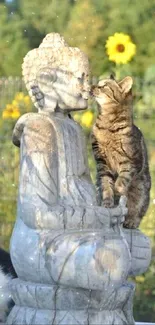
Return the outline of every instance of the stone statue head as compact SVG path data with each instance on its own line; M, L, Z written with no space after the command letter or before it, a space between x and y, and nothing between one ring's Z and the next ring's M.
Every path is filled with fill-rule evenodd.
M23 74L25 83L32 100L39 111L44 111L53 112L57 110L64 111L68 111L86 109L89 92L89 64L87 56L82 51L77 48L73 48L68 46L63 37L56 33L49 33L43 40L39 47L30 51L24 58L23 66Z

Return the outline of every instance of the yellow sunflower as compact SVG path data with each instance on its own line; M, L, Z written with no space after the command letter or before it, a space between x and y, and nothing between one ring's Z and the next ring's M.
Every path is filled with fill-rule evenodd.
M116 33L112 36L110 36L106 42L107 55L109 56L109 60L114 62L117 64L125 64L129 62L136 53L136 46L132 41L129 35L121 33Z

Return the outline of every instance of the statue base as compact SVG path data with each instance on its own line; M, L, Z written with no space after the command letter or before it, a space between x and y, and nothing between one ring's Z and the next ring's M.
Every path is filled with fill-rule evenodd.
M121 287L110 289L106 294L101 291L97 290L75 289L63 286L38 284L25 282L15 278L12 282L12 294L16 305L13 308L7 320L7 324L26 325L55 325L59 324L68 325L79 324L88 325L108 325L115 324L119 325L130 324L135 324L132 316L132 304L134 292L134 284L129 282L124 283Z

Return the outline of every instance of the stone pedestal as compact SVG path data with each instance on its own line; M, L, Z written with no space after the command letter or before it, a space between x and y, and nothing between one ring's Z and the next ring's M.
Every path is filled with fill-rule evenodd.
M127 270L129 275L134 275L142 273L147 269L151 258L150 251L150 244L147 237L137 230L125 230L124 234L128 241L131 252L131 257L122 234L117 235L113 233L109 234L99 232L88 233L92 238L87 244L83 243L84 247L79 246L74 253L65 260L66 265L61 262L67 254L61 253L61 245L64 242L61 235L56 237L51 243L49 238L46 249L44 246L39 231L29 230L21 220L15 228L12 240L12 258L20 279L14 279L12 282L12 294L16 305L13 309L8 318L7 324L21 324L25 325L40 324L46 325L49 324L63 324L67 325L78 324L106 325L117 324L134 324L132 310L135 285L127 280ZM92 251L94 246L98 246L100 234L102 237L102 242L103 252L100 256L101 261L97 264L98 268L96 278L92 278L94 272L93 265L93 256ZM90 265L85 258L85 251L87 256L92 256ZM74 274L73 266L78 269L78 279ZM59 279L62 270L65 276ZM19 241L21 242L25 241L25 245L19 245ZM58 271L57 263L61 269L58 275ZM132 236L132 243L129 241ZM47 272L49 267L50 274ZM50 249L50 255L47 253ZM52 274L55 279L51 278ZM47 238L50 234L46 234ZM90 251L89 255L86 251ZM53 273L51 269L53 265ZM68 238L67 242L70 243ZM52 248L53 256L51 253Z
M132 302L134 291L134 285L130 283L127 283L117 289L111 289L104 293L101 291L78 289L54 285L47 285L32 283L16 280L14 282L12 287L16 305L8 320L8 324L45 324L73 324L101 324L135 324L131 314Z
M110 209L105 208L97 205L96 192L89 173L84 135L79 125L68 116L68 112L77 109L83 109L87 108L89 66L87 58L79 49L70 48L59 34L48 34L39 48L28 53L24 61L23 72L27 88L39 112L24 115L18 120L13 132L13 143L20 148L20 175L17 218L11 240L11 258L18 277L12 281L12 294L15 304L7 320L7 324L26 325L53 325L62 324L69 325L82 324L89 325L134 324L132 312L132 305L134 290L134 284L128 282L128 275L143 273L147 268L150 261L150 245L147 238L138 230L122 230L122 223L127 212L125 198L121 198L118 206Z

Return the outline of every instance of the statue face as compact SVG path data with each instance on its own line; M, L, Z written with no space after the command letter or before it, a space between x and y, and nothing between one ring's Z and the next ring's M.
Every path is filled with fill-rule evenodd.
M64 111L82 110L87 108L87 103L90 89L88 71L87 71L79 66L78 71L74 72L66 71L61 67L54 69L50 69L42 71L41 72L38 83L40 90L44 93L45 110L54 111L56 107Z
M34 104L39 111L53 112L57 110L69 111L86 109L90 89L88 80L89 72L89 64L87 56L77 48L70 47L65 41L63 37L57 33L49 33L43 40L38 48L30 51L28 53L25 57L22 67L25 83Z
M60 98L59 102L59 106L61 109L68 110L77 110L86 109L87 107L87 103L89 95L89 91L90 89L88 80L88 74L81 69L81 71L79 68L79 71L75 73L67 73L63 71L58 71L57 76L58 74L58 78L57 80L53 86L58 94L59 98Z

